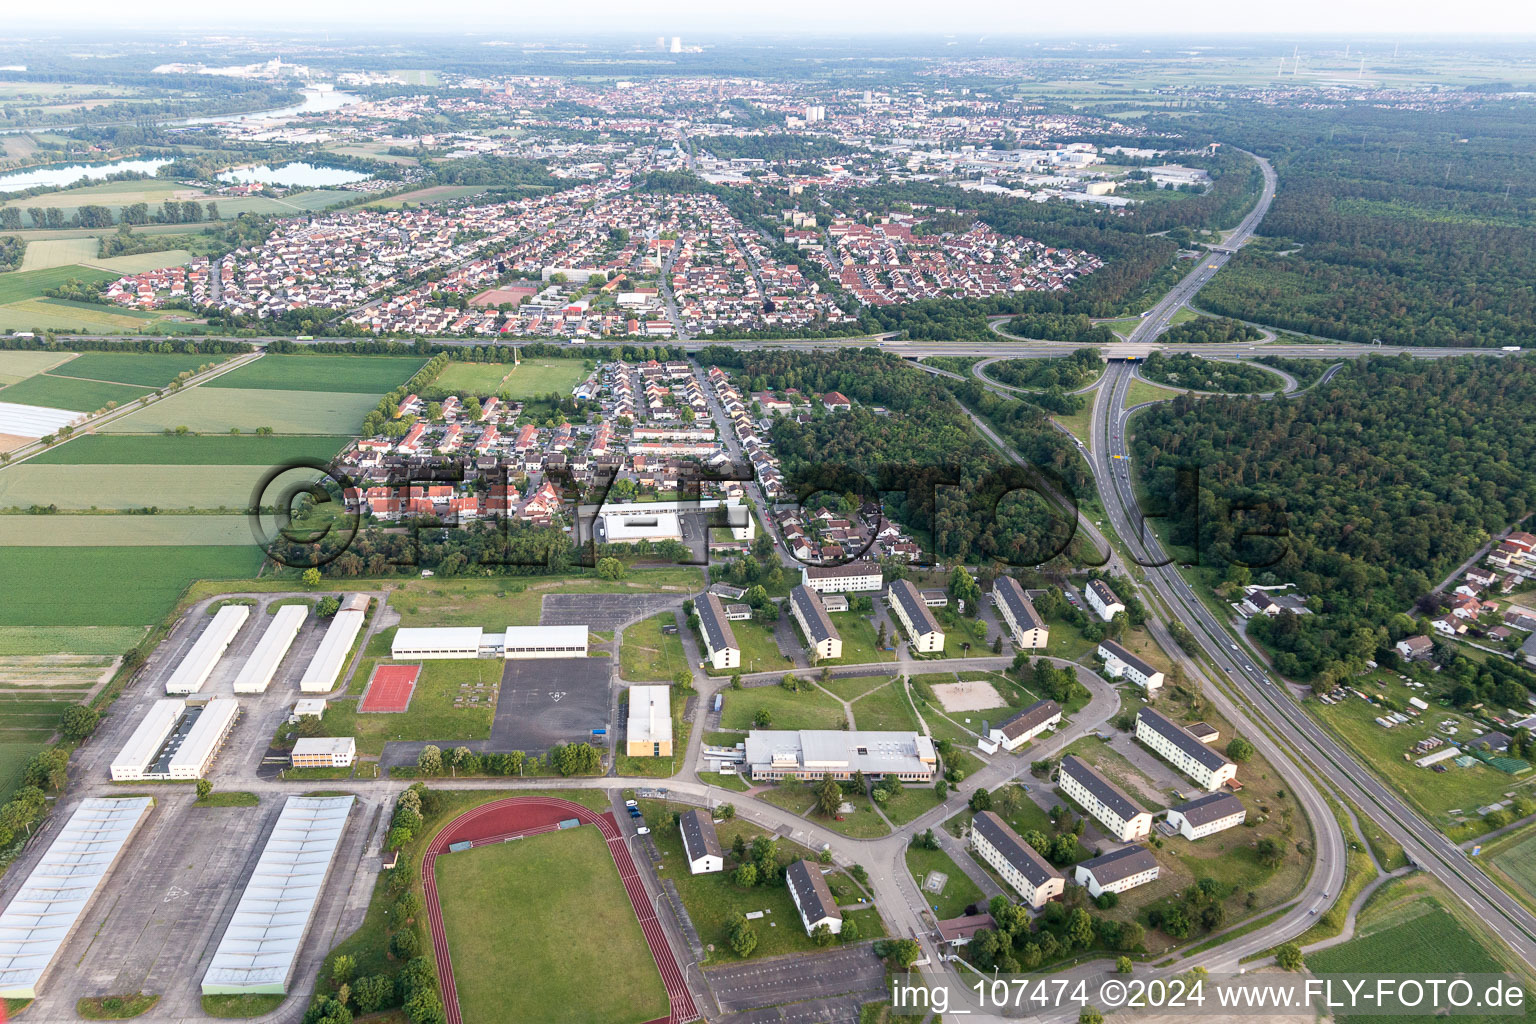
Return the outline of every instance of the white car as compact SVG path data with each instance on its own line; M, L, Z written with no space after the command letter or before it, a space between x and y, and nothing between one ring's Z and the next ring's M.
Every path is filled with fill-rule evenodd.
M625 806L633 808L638 806L637 801L632 799L625 801Z
M652 831L646 826L641 826L636 829L636 835L648 835Z

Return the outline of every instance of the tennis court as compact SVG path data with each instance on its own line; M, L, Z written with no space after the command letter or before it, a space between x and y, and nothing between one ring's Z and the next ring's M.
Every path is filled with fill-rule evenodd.
M390 712L397 713L406 711L410 703L421 666L417 665L380 665L375 668L358 709L360 713L377 712Z

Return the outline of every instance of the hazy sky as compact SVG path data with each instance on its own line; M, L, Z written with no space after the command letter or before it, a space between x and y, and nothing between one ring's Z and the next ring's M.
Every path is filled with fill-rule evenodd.
M1096 0L1090 3L1052 3L987 0L956 4L919 0L777 0L744 4L741 0L585 0L572 4L531 3L526 0L468 0L423 4L414 0L262 0L253 4L164 5L120 0L73 0L64 15L72 26L134 24L146 27L158 21L182 25L359 26L387 31L392 28L463 30L516 37L518 30L562 33L636 31L667 35L740 30L816 33L876 32L1026 35L1120 36L1131 34L1271 33L1333 35L1347 31L1387 38L1408 34L1485 34L1502 38L1536 34L1536 0L1175 0ZM27 5L7 17L50 19L50 7Z

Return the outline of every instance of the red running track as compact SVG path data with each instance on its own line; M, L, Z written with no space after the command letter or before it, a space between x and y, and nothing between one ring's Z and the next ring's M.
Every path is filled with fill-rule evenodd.
M409 706L420 670L420 665L381 665L376 667L358 709L359 712L374 713L405 712Z
M452 964L435 884L434 859L453 843L468 841L476 845L500 842L519 836L529 836L558 829L558 822L572 818L597 826L604 837L663 980L670 1004L669 1016L647 1024L684 1024L701 1019L621 832L611 812L600 814L579 804L554 798L524 797L497 801L465 812L442 829L431 842L422 860L422 882L441 991L448 1024L463 1024L454 983Z

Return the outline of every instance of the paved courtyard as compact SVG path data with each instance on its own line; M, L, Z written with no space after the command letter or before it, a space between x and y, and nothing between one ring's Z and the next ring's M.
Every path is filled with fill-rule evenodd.
M586 741L601 745L591 730L610 727L610 658L574 658L566 659L513 659L505 663L488 749L494 751L520 750L531 753L545 751L555 744Z

